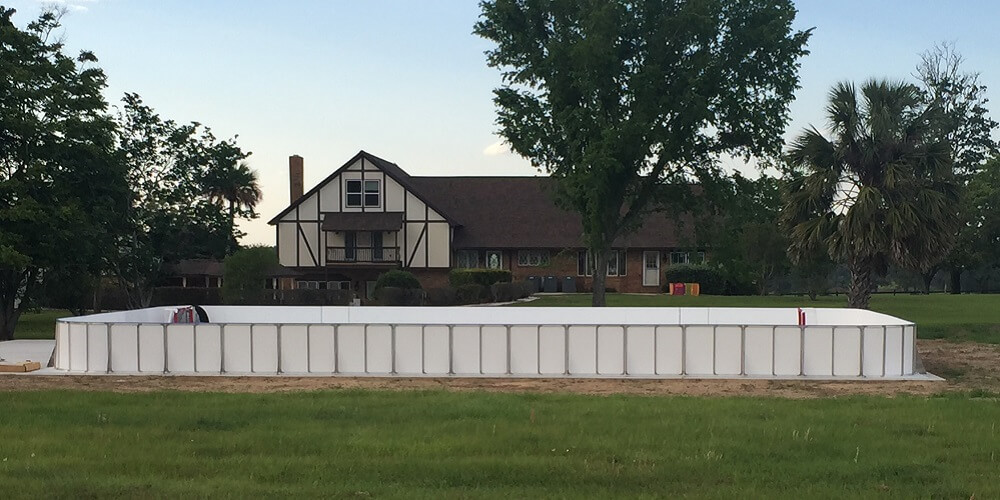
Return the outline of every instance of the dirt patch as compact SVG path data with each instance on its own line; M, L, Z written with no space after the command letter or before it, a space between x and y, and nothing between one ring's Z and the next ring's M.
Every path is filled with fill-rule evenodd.
M918 348L927 370L949 379L944 382L910 381L809 381L787 380L701 380L693 379L671 380L454 378L249 377L141 376L38 376L14 375L0 376L0 391L22 391L55 389L127 392L143 392L168 390L210 392L260 393L340 389L488 391L554 393L714 396L764 396L794 398L832 397L850 395L928 395L948 391L986 390L1000 393L1000 346L974 343L956 343L939 340L918 341Z

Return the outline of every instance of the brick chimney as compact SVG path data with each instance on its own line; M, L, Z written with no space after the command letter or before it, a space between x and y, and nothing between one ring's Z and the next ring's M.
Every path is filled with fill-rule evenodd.
M289 169L290 191L290 202L294 202L302 196L304 192L304 181L303 158L298 155L293 155L289 157Z

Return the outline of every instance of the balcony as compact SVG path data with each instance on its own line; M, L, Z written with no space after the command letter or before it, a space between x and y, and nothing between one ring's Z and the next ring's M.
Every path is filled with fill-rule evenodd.
M400 258L398 247L327 247L326 260L328 264L389 264L393 265L400 263Z

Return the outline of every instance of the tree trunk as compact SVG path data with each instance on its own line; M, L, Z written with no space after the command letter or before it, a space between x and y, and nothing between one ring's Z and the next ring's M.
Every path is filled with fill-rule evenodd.
M4 304L2 308L0 308L0 341L14 340L14 329L21 313L20 309L15 309L13 305L13 299L8 299L9 304Z
M230 255L235 252L237 243L235 235L235 213L236 205L234 200L229 200L228 214L230 226L228 247L227 255Z
M592 307L602 307L606 306L606 279L609 256L609 248L602 248L592 252L594 264L593 276Z
M923 286L922 292L926 295L930 295L930 287L937 270L935 269L929 272L920 272Z
M871 295L874 288L874 260L870 257L852 257L849 262L851 278L848 294L848 307L853 308L868 309Z
M954 266L950 268L950 283L951 281L950 292L952 294L960 294L962 291L961 280L961 276L963 269L959 266Z

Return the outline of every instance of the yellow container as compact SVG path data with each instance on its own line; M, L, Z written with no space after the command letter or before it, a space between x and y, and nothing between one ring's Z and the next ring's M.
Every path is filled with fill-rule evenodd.
M687 295L696 296L700 295L700 283L687 283L685 289Z

